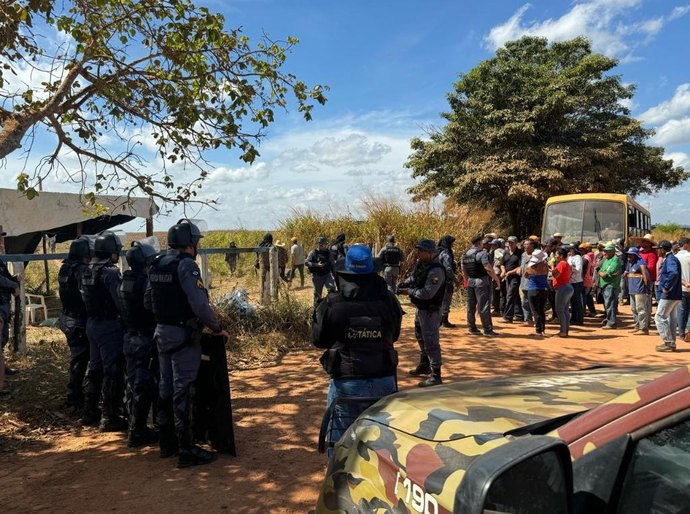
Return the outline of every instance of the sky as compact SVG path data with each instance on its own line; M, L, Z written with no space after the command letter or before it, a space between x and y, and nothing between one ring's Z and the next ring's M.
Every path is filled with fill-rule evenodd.
M207 221L209 228L275 228L296 209L308 209L328 215L347 210L357 216L361 199L373 195L408 200L407 190L414 182L404 165L410 152L409 140L423 135L429 126L442 126L439 114L447 110L446 96L459 74L492 57L498 47L525 34L544 36L554 41L582 35L591 39L593 50L621 60L615 71L625 84L636 84L636 93L628 107L645 125L657 131L651 143L663 147L675 164L690 169L690 5L682 0L582 0L570 2L553 0L480 2L441 0L430 2L391 0L346 2L297 0L199 0L195 2L225 15L227 27L242 27L247 35L256 37L263 32L278 40L293 35L300 40L284 67L309 84L329 85L327 105L314 107L312 122L305 122L293 105L279 114L259 149L261 155L251 166L240 161L235 153L216 151L208 155L213 167L201 195L219 202L215 209L207 208L189 214ZM651 209L653 223L672 221L690 225L690 181L672 190L639 199ZM17 173L53 149L50 138L37 139L29 157L11 154L0 171L0 187L14 187ZM62 175L53 177L44 184L45 189L67 191L75 189ZM183 213L179 209L167 216L160 216L154 223L164 229ZM152 149L146 132L141 132L144 153ZM127 230L139 230L141 222L128 223ZM156 158L149 154L149 166L157 167ZM37 78L29 75L18 78L34 82Z

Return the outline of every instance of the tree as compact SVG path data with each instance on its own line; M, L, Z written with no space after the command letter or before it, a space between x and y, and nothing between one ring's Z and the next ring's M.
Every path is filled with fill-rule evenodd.
M430 131L428 140L416 138L411 141L412 152L406 164L422 182L410 189L417 199L443 194L459 202L477 202L495 209L497 215L510 224L515 234L534 232L540 225L540 212L547 198L554 195L583 192L606 192L636 195L674 187L690 177L682 168L663 158L663 149L645 143L654 133L632 117L624 101L632 98L634 86L623 86L620 76L605 74L617 65L617 60L592 53L588 40L581 38L549 45L545 38L525 37L498 50L495 57L481 63L466 74L461 74L448 98L451 112L441 114L447 123L443 128Z
M48 0L3 0L0 12L0 159L23 147L29 148L39 126L53 136L54 148L33 170L23 170L18 179L18 188L31 198L38 194L35 189L38 179L61 168L84 186L87 180L95 180L95 192L124 189L127 196L139 192L167 202L192 202L210 167L203 153L222 147L238 151L241 159L251 164L258 155L257 145L274 117L275 109L286 109L291 95L305 118L309 121L314 103L325 104L324 88L318 85L310 88L292 74L281 71L287 55L298 42L295 38L275 42L265 34L254 47L240 29L225 31L224 18L186 0L71 0L65 3ZM146 132L163 164L152 173L142 157L141 142L131 142L135 133ZM13 77L28 70L46 78L38 87ZM182 162L193 169L192 177L178 183L174 164ZM63 164L64 151L78 158L81 169L71 169ZM44 35L56 33L61 44L52 44ZM94 203L92 192L86 198Z

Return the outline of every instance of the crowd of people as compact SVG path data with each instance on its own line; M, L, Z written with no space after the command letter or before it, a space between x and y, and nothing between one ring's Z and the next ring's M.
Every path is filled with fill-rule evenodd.
M546 335L546 322L558 322L558 337L569 337L571 327L584 325L585 317L597 317L596 303L603 304L601 327L605 331L622 328L619 319L619 303L630 304L634 322L632 328L635 334L648 335L653 319L662 342L656 347L656 351L675 351L677 336L690 343L690 239L683 237L677 242L662 240L656 244L651 234L645 235L639 246L624 248L622 240L599 242L594 246L587 242L564 242L562 234L557 233L543 243L536 234L522 241L512 235L505 240L493 233L472 238L472 246L461 258L463 280L467 291L467 321L469 335L482 334L475 322L478 312L484 336L496 336L492 316L500 317L502 323L522 322L525 326L533 326L538 337ZM656 314L652 319L652 307L657 302Z

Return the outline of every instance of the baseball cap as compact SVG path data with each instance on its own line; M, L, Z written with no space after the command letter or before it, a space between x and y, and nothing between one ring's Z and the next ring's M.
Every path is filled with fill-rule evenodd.
M668 249L666 250L671 250L672 248L672 244L670 241L666 240L663 240L658 243L658 247L661 248Z
M519 239L515 236L509 236L507 240L509 242L515 242L515 244L518 240Z
M318 237L316 242L319 244L327 244L328 242L328 238L324 236L320 236L322 237Z
M563 234L559 232L557 232L553 234L553 237L556 238L561 237L562 239L563 235Z
M629 255L631 254L635 255L639 257L640 256L640 252L638 248L636 247L630 247L625 253Z
M494 239L498 238L498 235L496 233L490 232L492 233L488 233L483 237L488 238Z
M425 251L434 253L438 250L434 241L429 239L421 239L415 246L415 248Z
M1 233L0 231L0 236L3 237L7 235L7 233L3 231Z
M498 239L493 239L493 240L489 242L489 244L494 245L500 245L501 243L502 242Z
M478 242L483 240L482 236L480 235L476 235L472 237L471 242L474 245Z
M604 248L604 251L614 251L616 250L615 246L611 244L607 244Z
M344 265L344 270L339 271L342 273L355 274L368 274L374 272L374 264L371 249L366 245L358 244L350 247L346 253Z
M580 250L581 249L591 249L591 244L588 242L584 242L579 245Z
M538 242L540 240L539 236L535 235L530 235L528 239L531 241Z
M535 264L540 263L546 260L546 252L545 252L541 250L535 250L532 254L528 262L528 266L534 266Z

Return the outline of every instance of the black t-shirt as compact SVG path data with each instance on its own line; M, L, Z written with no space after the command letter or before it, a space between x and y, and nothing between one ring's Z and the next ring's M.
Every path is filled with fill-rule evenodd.
M508 251L506 251L502 259L502 263L506 271L511 271L520 267L521 265L521 253L519 250L512 254Z

